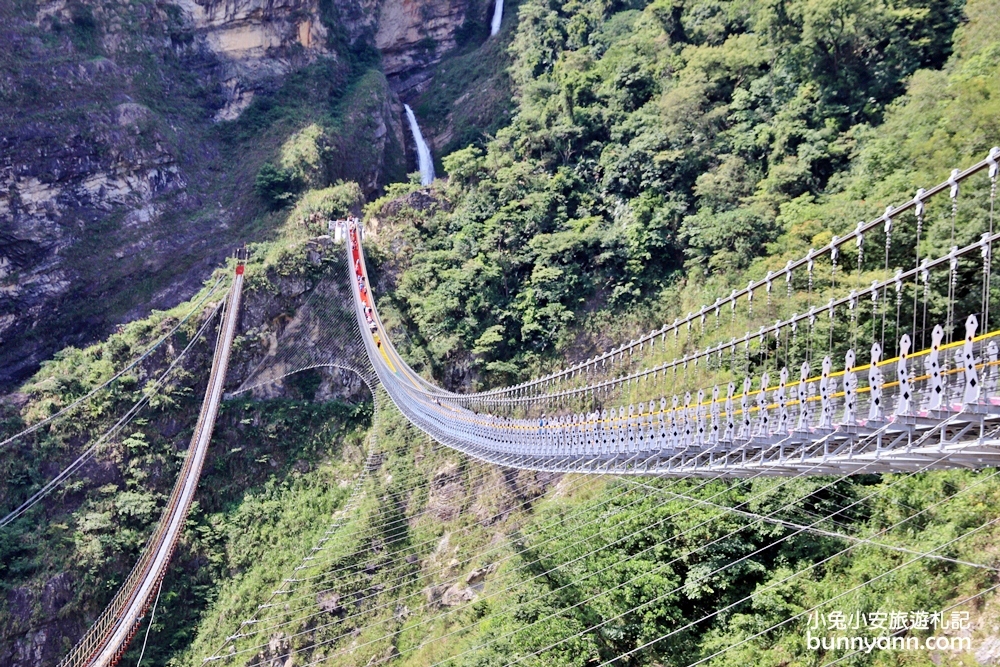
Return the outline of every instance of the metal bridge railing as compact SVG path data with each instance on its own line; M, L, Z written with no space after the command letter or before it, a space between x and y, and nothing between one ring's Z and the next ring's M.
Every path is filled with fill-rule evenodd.
M552 376L501 390L462 395L436 388L407 367L385 334L370 290L359 236L352 226L344 236L350 259L350 278L368 355L384 387L406 417L438 441L488 461L532 469L680 475L745 475L769 466L781 475L792 469L849 470L859 460L875 456L880 462L873 470L909 469L923 458L913 447L928 448L926 434L932 429L940 435L933 447L952 447L955 451L940 466L986 465L1000 460L996 443L982 443L986 423L999 419L1000 403L995 396L998 372L996 332L977 337L978 321L970 315L965 340L944 345L944 329L936 327L930 348L911 355L909 335L899 339L900 356L883 360L881 347L873 344L871 363L859 364L851 350L838 372L829 356L823 360L823 374L810 377L808 364L802 364L800 379L790 381L788 369L775 367L754 382L746 378L739 394L732 381L671 398L670 406L653 381L645 396L633 387L671 372L730 353L759 340L759 349L766 350L765 342L827 315L832 321L836 312L848 314L855 329L860 305L901 291L903 283L927 283L933 270L950 270L948 283L953 286L959 260L983 258L984 308L988 300L992 245L1000 236L992 230L975 242L871 284L741 336L657 365L552 391L558 378L570 378L602 359L624 358L624 352L665 333L665 329ZM821 255L830 254L834 272L839 247L855 239L860 253L863 235L881 224L888 238L894 217L911 208L921 214L926 201L938 192L947 192L954 203L962 180L986 168L995 187L998 148L984 160L896 208L796 262L790 262L786 269L674 324L675 329L745 294L751 300L753 291L804 265L812 272L812 262ZM950 366L940 355L960 351L962 363ZM927 360L927 373L919 374L912 365L918 359ZM954 308L949 304L947 327L950 331ZM727 371L734 380L740 369L731 366ZM551 414L526 415L546 408ZM769 377L781 379L776 386L769 384Z
M128 646L164 575L191 503L215 421L237 322L243 282L245 255L240 253L233 283L223 310L206 394L184 463L161 518L137 562L115 596L85 635L60 663L59 667L95 666L106 667L116 664Z
M824 257L834 262L843 249L864 239L868 234L881 228L889 244L895 219L905 212L915 211L919 218L923 215L926 204L937 195L947 192L954 206L957 201L962 183L972 176L986 170L993 186L994 197L1000 159L1000 147L993 147L984 159L963 170L954 169L948 179L928 189L919 188L912 199L896 207L889 206L883 214L867 222L859 222L855 229L841 237L835 236L829 243L818 249L810 249L805 256L790 261L780 270L769 272L765 278L750 282L747 287L732 291L729 296L717 299L711 304L703 305L699 310L638 338L595 357L542 377L507 387L469 394L470 399L515 395L529 397L546 388L582 373L587 373L615 359L654 344L657 338L663 341L669 333L676 336L684 327L690 328L695 321L703 321L711 312L717 317L724 308L735 309L737 302L741 300L752 302L755 293L763 288L769 295L774 284L790 281L794 273L805 268L811 277L815 262ZM906 277L910 277L921 268L919 259Z

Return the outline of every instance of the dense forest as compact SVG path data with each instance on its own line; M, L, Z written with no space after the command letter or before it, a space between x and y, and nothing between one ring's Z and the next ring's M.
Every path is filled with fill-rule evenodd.
M581 331L599 337L623 312L651 327L680 313L682 301L691 310L826 241L892 204L911 198L917 185L940 182L954 166L980 160L997 140L996 24L989 3L713 2L654 2L642 7L572 1L568 3L524 2L510 53L510 71L518 107L512 123L481 143L442 157L449 179L434 190L438 205L385 206L416 186L394 185L385 199L369 204L368 213L400 231L412 252L389 300L412 341L435 338L413 351L436 369L473 365L486 384L525 379L548 360L593 352L581 340ZM946 233L931 229L922 255L948 248ZM957 239L964 244L976 235L971 228Z
M329 137L346 116L341 93L319 94L349 84L351 106L387 96L375 49L354 47L339 69L319 66L256 100L218 131L249 145L259 130L296 126L263 164L245 195L269 239L253 245L243 329L235 345L231 387L254 380L283 335L306 317L340 336L346 304L342 261L325 235L325 220L363 211L381 311L398 346L414 368L451 389L471 390L524 380L673 319L775 268L985 155L1000 139L1000 5L999 1L717 0L523 0L510 4L497 39L472 24L439 67L441 100L423 92L416 111L452 109L458 129L448 151L437 156L443 177L427 187L411 176L365 204L360 185L337 180L337 145ZM733 481L625 479L499 471L430 442L402 418L383 394L330 371L312 369L287 379L275 392L232 396L224 405L202 484L150 629L142 665L198 665L225 645L235 648L217 664L496 667L505 666L969 665L997 663L998 482L995 470ZM57 494L0 530L0 664L55 664L103 607L132 566L169 494L193 425L211 353L211 336L199 337L225 276L220 270L191 301L129 324L97 345L62 350L0 406L0 439L57 412L115 374L162 335L170 342L74 415L30 434L0 455L0 510L20 504L137 404L143 406ZM975 652L824 652L806 646L807 615L821 604L828 610L970 611ZM260 640L232 638L323 538L336 579L304 597L321 612L286 623ZM921 256L978 238L978 219L950 233L947 218L933 219L922 241ZM336 358L358 364L359 351L342 344ZM170 365L188 344L192 351L176 369ZM139 660L138 642L125 658Z

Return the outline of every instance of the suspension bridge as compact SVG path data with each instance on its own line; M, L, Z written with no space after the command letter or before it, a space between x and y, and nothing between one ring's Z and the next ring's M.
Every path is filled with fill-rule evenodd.
M995 301L992 248L1000 233L993 225L1000 147L981 160L869 220L746 285L642 336L553 373L515 385L472 393L455 393L436 386L411 368L398 352L380 315L368 276L361 222L337 221L331 229L344 248L356 328L370 365L363 380L377 383L407 420L434 440L481 462L484 476L493 468L622 477L638 488L647 488L639 477L755 479L759 477L845 476L889 472L914 473L943 468L992 468L1000 464L1000 329L990 329L991 303ZM155 598L195 492L218 410L237 324L246 256L240 254L221 318L209 383L185 462L165 511L138 563L98 621L60 664L110 666L118 662ZM267 633L288 625L250 617L207 662L239 659L259 665L294 654L291 645L267 652ZM315 594L296 594L308 571L319 566L310 555L258 610L263 614L276 608L311 620ZM951 222L947 251L934 256L922 253L930 218ZM821 532L820 521L796 524L774 514L749 517L797 531ZM649 492L713 505L680 492L649 487ZM854 538L834 536L891 549L874 537ZM314 550L319 552L341 526L336 522ZM942 558L936 550L909 553L914 558ZM327 582L337 574L329 569L311 578ZM347 508L360 494L360 476ZM377 458L370 457L366 469L377 467Z
M372 297L357 225L344 230L352 267L352 286L369 358L383 387L408 419L436 440L485 461L511 467L561 472L606 472L631 475L748 476L764 470L769 474L837 474L847 471L888 472L937 467L982 467L996 465L1000 442L990 434L1000 418L998 331L987 331L992 249L996 236L992 220L998 152L995 148L985 160L951 177L856 229L738 291L639 339L557 373L519 385L473 394L454 394L434 386L415 373L397 353L379 317ZM891 273L889 263L895 221L912 210L918 221L912 245L917 246L929 200L944 192L950 200L952 217L957 217L961 183L985 168L990 178L989 229L973 242ZM787 315L737 338L712 342L724 313L734 321L742 303L750 320L755 297L771 309L775 285L791 303L797 283L808 285L804 313ZM900 333L902 301L908 293L924 303L922 329L927 329L926 305L937 270L948 287L946 320L932 327L927 347L918 348L908 332L889 342L885 332ZM956 288L964 261L980 263L981 289L978 312L960 318ZM882 278L860 286L866 238L886 254ZM817 265L826 260L830 282L822 303L816 303ZM851 346L839 358L832 355L836 328L842 323ZM689 379L684 394L670 393L678 384L677 371L699 368L704 372ZM858 269L852 281L850 266L837 266L845 247L855 249ZM734 378L723 384L698 386L699 379L714 376ZM817 338L827 338L826 354L808 347ZM837 268L848 274L837 283Z
M60 664L115 665L122 656L159 588L191 506L211 438L222 395L230 354L238 320L246 256L240 250L229 294L223 309L206 393L185 460L164 513L140 558L114 598L88 632Z

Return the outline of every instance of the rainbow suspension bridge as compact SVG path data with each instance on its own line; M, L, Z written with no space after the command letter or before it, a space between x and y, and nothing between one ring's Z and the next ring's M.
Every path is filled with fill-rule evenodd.
M715 479L906 472L945 468L982 468L1000 466L1000 329L990 328L995 286L992 279L993 245L1000 237L994 218L1000 148L993 148L985 158L884 212L743 287L636 339L554 373L512 386L465 394L446 391L417 374L397 352L378 313L365 260L363 227L355 220L333 223L334 239L343 243L357 329L370 363L365 382L377 382L406 419L436 441L492 466L561 473ZM110 666L117 663L155 599L193 498L223 393L231 347L237 328L246 256L240 254L222 314L208 388L184 464L165 511L138 563L104 613L60 665ZM217 653L205 662L261 656L259 645L237 650L235 643L284 625L269 625L262 614L282 606L287 610L310 565L304 562ZM926 231L930 220L950 220L951 238L930 243ZM930 247L947 247L945 252L921 254Z

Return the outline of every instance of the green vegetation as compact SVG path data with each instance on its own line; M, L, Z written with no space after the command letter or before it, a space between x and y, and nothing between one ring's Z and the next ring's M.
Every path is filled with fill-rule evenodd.
M364 489L364 500L325 544L321 564L311 564L299 577L337 573L296 590L307 606L256 612L254 617L283 629L234 641L236 655L221 664L243 664L249 654L284 661L288 650L302 651L295 659L359 667L377 661L405 667L426 667L444 660L461 667L518 664L534 667L595 665L640 647L623 664L685 666L706 657L709 665L820 665L843 654L808 651L804 645L809 612L817 604L823 612L939 611L972 596L959 610L972 612L974 647L990 636L996 613L981 593L994 585L997 531L993 508L1000 496L996 471L828 478L735 481L617 480L570 476L557 481L527 472L502 478L499 470L428 444L396 411L380 410L373 441L384 456ZM190 649L177 657L177 665L196 665L223 645L235 622L231 589L245 590L244 579L255 581L266 562L227 581ZM876 652L853 660L858 665L903 665L927 654ZM934 665L961 665L967 654L937 653ZM824 534L789 527L788 523L820 529ZM961 533L982 526L975 534L953 542ZM985 563L986 569L961 565L959 561ZM916 557L927 551L944 559Z
M327 527L332 513L343 504L364 459L363 435L371 420L371 403L314 402L319 383L314 375L295 379L285 398L263 402L244 399L227 401L222 407L201 481L201 491L191 511L157 610L158 641L143 658L162 665L176 652L189 645L203 610L219 596L220 584L251 570L253 575L226 589L227 601L242 615L260 588L275 585ZM210 326L165 384L119 434L97 449L93 459L43 502L0 532L0 625L12 642L42 624L55 624L57 636L78 637L103 608L135 562L170 493L187 450L212 355L213 330ZM141 364L69 415L6 447L0 463L0 505L4 514L18 505L115 423L142 395L193 338L226 291L227 279L202 309ZM23 404L0 404L0 434L7 436L54 413L108 379L166 333L208 292L207 286L189 302L131 323L96 346L61 351L20 389ZM248 309L259 303L290 319L301 300L279 301L286 284L314 284L322 275L343 273L343 263L329 254L310 259L303 240L316 234L305 230L309 212L341 213L356 205L361 193L354 183L310 192L289 215L284 237L278 242L254 246L245 297ZM234 343L233 369L256 358L266 340L247 330ZM138 647L125 659L136 660Z
M301 187L301 183L290 170L274 166L271 162L266 162L262 166L254 182L254 193L263 200L273 209L280 208L293 200L297 192Z
M690 0L629 2L524 0L508 10L502 38L482 44L484 25L469 25L416 109L453 137L441 160L448 177L427 188L399 181L366 208L380 310L412 365L443 383L470 389L519 380L670 319L784 263L984 154L1000 138L1000 4L995 0L901 2ZM289 647L304 651L295 665L322 658L339 665L456 666L594 667L625 653L621 665L822 665L843 655L808 650L804 643L808 611L938 611L958 602L973 615L975 647L995 636L999 618L990 592L996 578L1000 485L994 471L742 481L609 480L504 472L430 443L388 404L319 402L323 373L314 369L287 380L285 398L224 404L197 500L164 588L144 665L198 666L226 641L326 534L323 561L305 574L336 568L338 576L305 590L310 612L325 604L322 615L267 637L237 642L239 665L252 655L279 665ZM352 182L372 160L389 91L371 48L344 43L327 2L322 3L340 59L316 62L256 99L238 120L218 125L212 140L253 155L222 179L268 242L257 244L247 278L249 325L237 341L233 367L247 369L317 285L344 270L318 239L327 219L358 211L371 182ZM0 534L0 627L20 635L53 617L67 636L79 636L128 571L171 489L197 410L211 346L202 340L166 389L60 493ZM0 458L0 506L14 507L123 413L203 324L203 313L176 335L168 347L73 416L35 434ZM22 388L24 404L0 403L0 434L53 413L110 376L184 315L187 305L130 324L98 345L62 351ZM969 654L876 652L844 661L854 665L969 664ZM939 253L952 243L949 217L932 214L920 254ZM371 448L381 453L351 512L338 515ZM956 243L976 239L984 221L975 214L957 218ZM379 178L404 181L403 161L388 159ZM69 580L68 596L46 607L45 595ZM321 314L332 322L345 306L330 297ZM866 280L884 268L878 258L858 272ZM915 558L932 549L945 558Z
M687 665L725 650L708 665L821 664L832 657L804 650L806 615L757 638L756 633L824 602L826 610L942 609L954 596L978 593L991 585L988 572L925 559L893 572L892 568L912 559L904 553L796 532L680 499L670 500L672 492L774 517L796 516L799 524L812 524L819 515L863 499L863 503L837 517L865 536L930 507L919 519L878 538L883 543L923 551L955 535L956 521L967 527L990 521L986 503L997 493L993 477L957 473L913 479L888 477L873 486L862 479L830 486L830 480L710 484L654 482L638 487L625 480L611 484L606 494L611 506L586 510L570 522L539 531L521 545L506 580L523 581L515 594L492 600L478 612L485 617L462 643L463 647L489 643L457 664L507 664L514 658L527 665L581 665L599 663L669 635L623 660L625 664ZM991 539L982 534L946 553L976 555ZM862 657L856 664L890 665L908 659L887 653ZM537 522L567 510L558 503L535 514ZM888 571L889 575L852 595L852 588ZM961 494L941 510L933 503L957 493ZM600 622L601 629L572 636ZM704 622L688 627L689 622L708 616ZM542 655L531 654L556 644ZM719 573L716 568L736 562Z
M470 17L456 35L458 46L434 71L434 83L411 104L420 120L424 133L446 139L444 145L438 145L435 152L436 170L442 170L441 157L472 144L482 146L509 122L514 106L508 69L512 61L508 48L517 26L518 2L506 2L505 17L500 34L489 38L489 22L480 22ZM491 16L492 2L489 6Z
M358 182L367 194L405 175L403 148L392 133L379 139L379 120L391 122L393 96L379 67L378 53L364 39L352 46L338 36L343 27L328 2L321 13L330 35L329 54L307 59L300 54L275 55L275 66L297 68L265 79L240 75L241 93L254 98L235 120L221 120L234 66L211 54L181 7L147 0L60 3L43 9L27 0L13 0L0 5L0 35L8 46L0 52L0 121L10 161L38 169L33 174L60 196L59 213L40 226L24 225L39 243L22 244L28 267L51 251L59 229L58 264L67 293L44 308L37 326L26 327L7 339L0 353L0 364L6 368L28 357L47 358L68 340L92 342L111 332L114 324L175 300L190 274L244 242L274 239L284 216L280 210L307 188L323 188L342 180ZM320 154L282 154L286 144L305 143L318 137ZM35 307L14 296L5 305L5 314L18 316ZM38 159L38 147L61 152L53 162ZM85 192L92 184L108 178L107 194ZM30 184L30 175L22 174L11 195Z
M622 337L715 298L841 232L892 203L910 198L916 184L929 185L945 178L952 167L980 160L999 135L995 110L997 53L995 3L837 3L650 2L624 6L575 0L565 3L523 2L512 47L510 71L517 107L511 123L484 146L460 149L442 158L450 179L429 191L439 204L416 210L395 192L369 206L369 214L395 231L387 245L406 247L405 260L393 264L394 287L382 307L430 372L440 378L457 365L469 369L462 382L489 385L524 379L565 356L586 356L604 336ZM922 252L940 251L951 243L947 221L936 215ZM959 245L977 237L983 221L970 218L954 239ZM914 221L904 220L898 234L912 233Z

